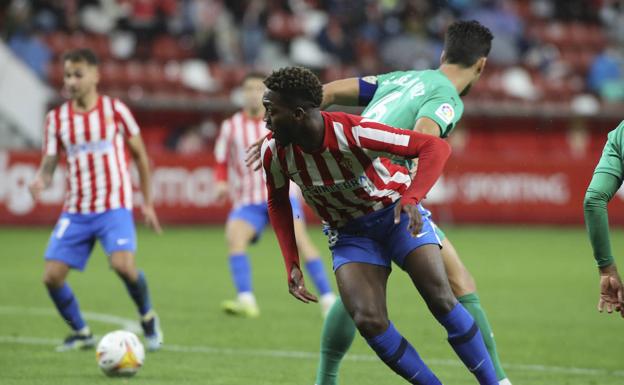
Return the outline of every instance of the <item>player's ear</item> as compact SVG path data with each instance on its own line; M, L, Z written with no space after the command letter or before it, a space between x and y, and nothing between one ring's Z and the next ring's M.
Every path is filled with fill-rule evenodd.
M485 67L487 60L487 58L485 57L480 57L475 64L475 72L480 75L483 71Z
M297 106L293 112L293 114L296 120L302 120L305 116L305 112L304 108L299 106L298 108Z

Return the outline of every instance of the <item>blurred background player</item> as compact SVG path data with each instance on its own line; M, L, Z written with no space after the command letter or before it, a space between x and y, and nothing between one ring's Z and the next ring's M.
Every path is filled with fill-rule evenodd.
M424 363L414 348L397 330L389 320L386 302L386 286L393 262L406 272L439 323L447 330L449 344L482 385L497 385L496 373L475 321L453 295L440 254L440 241L428 216L419 204L439 177L450 154L450 146L439 138L407 130L398 129L358 116L337 112L321 112L322 84L312 72L300 67L286 67L272 73L264 82L268 88L262 100L265 106L267 126L272 132L262 144L262 162L266 177L270 218L277 235L286 266L290 293L304 303L314 299L305 288L299 265L291 208L288 199L290 179L300 186L306 201L329 226L328 237L337 284L344 304L362 336L385 364L410 383L422 385L442 385L439 380ZM419 158L420 164L412 179L408 169L380 157Z
M229 251L229 264L233 282L238 294L236 299L223 302L223 310L230 314L240 315L253 318L259 316L259 309L253 292L251 267L247 252L248 246L258 240L269 221L266 189L262 173L246 166L244 161L247 148L253 143L264 137L268 132L262 119L265 112L262 102L262 95L265 89L263 82L265 75L258 73L249 73L242 84L243 100L243 109L223 122L215 147L215 156L217 161L216 176L218 182L216 186L217 199L222 203L228 196L234 205L227 219L225 232ZM292 204L298 247L306 262L306 268L319 293L322 314L325 315L337 297L333 293L318 251L309 238L307 233L301 203L293 194L290 198Z
M624 120L617 128L610 132L601 157L595 169L594 174L586 193L584 203L585 221L591 244L600 274L600 295L597 309L602 312L606 309L608 313L619 312L624 318L624 291L621 279L612 253L609 232L609 225L607 205L614 196L622 184L624 176Z
M109 258L110 265L124 282L131 297L137 307L149 350L160 349L163 339L158 317L152 307L145 274L135 266L136 236L132 212L132 188L124 146L127 144L138 168L143 199L142 210L146 223L160 234L161 230L152 202L148 159L137 124L130 111L121 101L98 93L97 88L99 78L98 59L90 49L77 49L63 55L64 71L64 86L70 100L49 112L46 119L42 159L39 171L29 187L35 201L50 184L61 153L65 153L68 166L67 183L69 189L62 213L51 235L45 255L45 268L43 280L53 301L61 315L73 331L56 350L60 351L93 347L95 343L92 332L82 317L77 299L66 281L70 268L83 271L97 239Z

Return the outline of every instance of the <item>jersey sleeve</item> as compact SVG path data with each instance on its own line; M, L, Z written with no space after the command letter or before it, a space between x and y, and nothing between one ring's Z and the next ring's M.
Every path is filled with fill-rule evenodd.
M402 200L404 204L416 204L422 200L440 176L451 152L449 144L443 140L433 136L412 131L398 129L379 123L362 119L359 124L352 127L353 137L358 147L363 149L372 157L393 155L408 159L419 158L419 166L410 186L403 196Z
M367 76L358 78L359 88L358 105L363 106L368 105L373 98L378 87L377 76Z
M227 166L231 144L232 126L230 119L223 121L215 146L214 153L216 161L216 171L215 176L216 180L222 182L227 180Z
M58 138L58 115L57 117L58 111L52 109L47 115L45 119L45 124L44 129L42 151L43 155L54 156L59 154L61 146L60 138Z
M117 99L115 99L113 103L113 107L121 125L122 130L124 137L129 137L137 135L140 133L140 129L133 115L128 107L124 103Z
M594 173L608 173L621 180L624 176L623 163L624 158L623 154L624 142L624 120L617 128L609 132L607 141L605 145L600 159L595 169Z
M287 280L290 282L291 273L294 266L299 268L300 264L294 229L294 224L292 208L289 197L289 182L286 178L281 168L277 152L276 143L274 139L268 138L263 143L261 154L267 188L268 202L268 212L271 223L276 235L284 261L287 275Z
M415 121L422 117L426 117L436 122L440 128L441 137L447 137L460 119L463 112L463 105L455 90L448 87L437 87L423 103L416 116Z

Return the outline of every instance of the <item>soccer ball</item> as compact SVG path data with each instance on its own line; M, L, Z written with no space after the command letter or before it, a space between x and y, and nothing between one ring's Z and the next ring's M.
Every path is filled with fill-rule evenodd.
M96 353L96 357L99 368L108 376L115 377L129 377L135 375L144 363L145 357L144 347L136 335L128 331L118 330L106 334L100 341L97 347Z

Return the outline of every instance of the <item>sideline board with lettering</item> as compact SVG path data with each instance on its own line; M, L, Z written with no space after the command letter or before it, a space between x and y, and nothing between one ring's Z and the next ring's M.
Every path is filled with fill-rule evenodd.
M581 224L583 220L583 196L591 177L596 160L555 158L547 154L534 154L529 158L519 158L491 157L467 154L453 154L447 165L444 175L429 194L424 203L433 213L435 220L440 223L504 223ZM212 157L188 157L166 153L152 157L154 201L161 221L165 223L224 223L230 206L215 204L213 169L214 161ZM0 152L0 224L51 224L56 221L62 208L66 188L64 167L60 164L51 187L42 196L42 202L35 204L28 193L28 183L34 178L41 154L34 152ZM614 224L624 224L624 191L620 190L609 206L610 222ZM135 207L141 204L138 189L135 193ZM137 171L132 172L136 190ZM314 218L313 214L308 210L308 219Z

